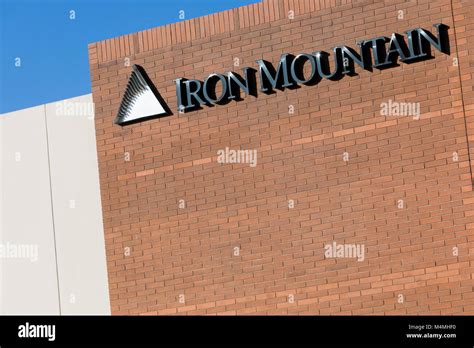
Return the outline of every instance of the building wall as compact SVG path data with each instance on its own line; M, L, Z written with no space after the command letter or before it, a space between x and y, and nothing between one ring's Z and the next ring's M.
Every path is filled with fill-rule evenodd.
M56 274L56 267L52 210L50 192L48 156L44 106L38 106L2 116L2 136L1 140L3 156L2 167L2 207L2 245L9 243L38 246L38 260L34 262L27 258L1 258L2 267L2 314L59 314L58 289L58 282Z
M267 0L257 4L91 44L89 54L96 115L95 120L112 314L474 314L473 276L474 202L468 140L474 142L473 53L473 2L458 0L333 0L327 1ZM244 100L183 114L177 113L174 79L180 77L203 79L211 73L255 67L257 58L276 63L282 53L314 52L343 44L355 47L355 41L420 27L430 30L435 22L449 25L450 56L436 51L432 60L371 72L358 70L358 75L267 95L247 96ZM174 115L121 127L113 124L133 64L141 64L172 110ZM380 116L381 103L390 101L421 103L421 118ZM217 163L217 150L226 149L257 149L258 165ZM335 242L339 244L364 244L365 259L324 257L324 246ZM289 199L296 203L289 209ZM287 18L291 10L295 19ZM234 67L236 57L241 65Z
M37 246L37 260L34 251L17 258L11 253L0 258L1 271L0 294L0 314L36 314L40 315L73 314L110 314L104 241L101 210L94 126L94 116L91 94L79 97L0 115L1 132L0 137L2 162L1 171L1 224L0 243L4 246Z

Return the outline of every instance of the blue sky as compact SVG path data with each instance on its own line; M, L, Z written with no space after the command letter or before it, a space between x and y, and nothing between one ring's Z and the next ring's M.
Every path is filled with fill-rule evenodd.
M90 93L91 89L89 70L87 44L93 42L158 26L179 21L179 11L184 9L186 20L216 12L257 2L258 0L103 0L0 0L0 113L4 113L54 101ZM70 19L70 10L75 11L75 20ZM15 66L20 57L20 67Z

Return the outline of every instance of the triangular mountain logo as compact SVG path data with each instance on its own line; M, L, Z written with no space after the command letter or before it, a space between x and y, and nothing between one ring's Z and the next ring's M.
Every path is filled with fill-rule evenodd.
M171 112L158 92L151 82L143 68L138 65L133 65L132 69L133 69L120 105L119 111L114 123L120 125L143 121L146 119L165 116L171 114Z

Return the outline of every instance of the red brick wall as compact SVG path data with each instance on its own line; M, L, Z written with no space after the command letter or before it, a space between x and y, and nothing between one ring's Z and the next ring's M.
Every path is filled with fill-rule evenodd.
M91 44L89 50L93 94L96 110L96 128L112 313L116 314L474 314L474 198L467 140L474 155L474 1L467 0L324 0L314 1L268 0L257 4ZM430 30L439 21L449 26L451 55L434 52L434 59L384 70L364 71L336 82L323 79L318 85L247 97L241 101L178 115L173 79L180 77L203 79L213 72L242 71L233 67L234 58L239 58L241 67L255 67L257 58L276 63L283 52L297 53L327 50L342 43L355 48L355 41L420 27ZM131 69L123 63L128 56L131 63L142 65L175 114L166 117L122 127L113 124ZM218 164L217 151L226 147L258 150L258 165L254 168L244 164ZM421 119L380 116L380 104L389 100L421 103ZM365 244L365 260L324 258L324 245L334 242ZM286 18L289 10L296 12L293 20ZM287 208L289 199L296 201L293 209ZM402 210L396 206L399 199L405 201ZM289 105L294 105L295 114L288 114ZM234 247L240 247L240 256L234 256ZM185 209L178 208L180 199L185 201ZM343 152L349 153L349 161L343 161ZM453 161L453 151L459 154L459 161ZM458 247L459 256L453 255L453 247ZM458 56L459 66L452 64Z

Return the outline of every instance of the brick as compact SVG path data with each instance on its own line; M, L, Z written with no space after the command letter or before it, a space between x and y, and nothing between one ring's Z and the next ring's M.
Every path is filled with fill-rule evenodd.
M266 315L384 315L405 314L448 315L473 314L472 275L474 230L474 197L472 190L474 123L474 65L469 61L474 35L468 26L474 3L466 1L451 12L450 0L419 0L409 5L409 20L397 20L394 14L398 8L383 0L353 1L264 0L260 3L93 43L88 46L95 118L111 309L114 315ZM230 71L237 56L241 67L254 67L257 58L277 62L281 54L327 50L339 44L353 45L355 40L405 31L416 26L429 29L440 20L449 25L450 57L434 52L434 59L371 72L356 69L359 76L281 91L192 111L120 127L113 124L131 69L122 65L124 56L143 66L169 106L177 105L172 79L182 77L202 79L212 73ZM421 119L380 116L380 103L390 101L420 102ZM224 148L257 150L257 166L217 163L216 152ZM365 244L364 261L353 258L325 258L324 246L333 242ZM132 246L134 257L123 258L124 246ZM460 257L452 256L452 246L459 246ZM404 294L405 303L397 304L397 294ZM295 105L295 114L288 114L288 104ZM178 303L179 294L185 294L186 304ZM452 66L453 57L459 57L459 67ZM130 161L124 162L123 153L130 152ZM401 210L396 206L400 198L405 202ZM288 19L289 10L295 11L295 19ZM343 152L349 153L349 161L343 161ZM459 161L453 161L453 151L459 154ZM290 199L294 200L294 208L287 207ZM459 40L454 41L454 26Z

